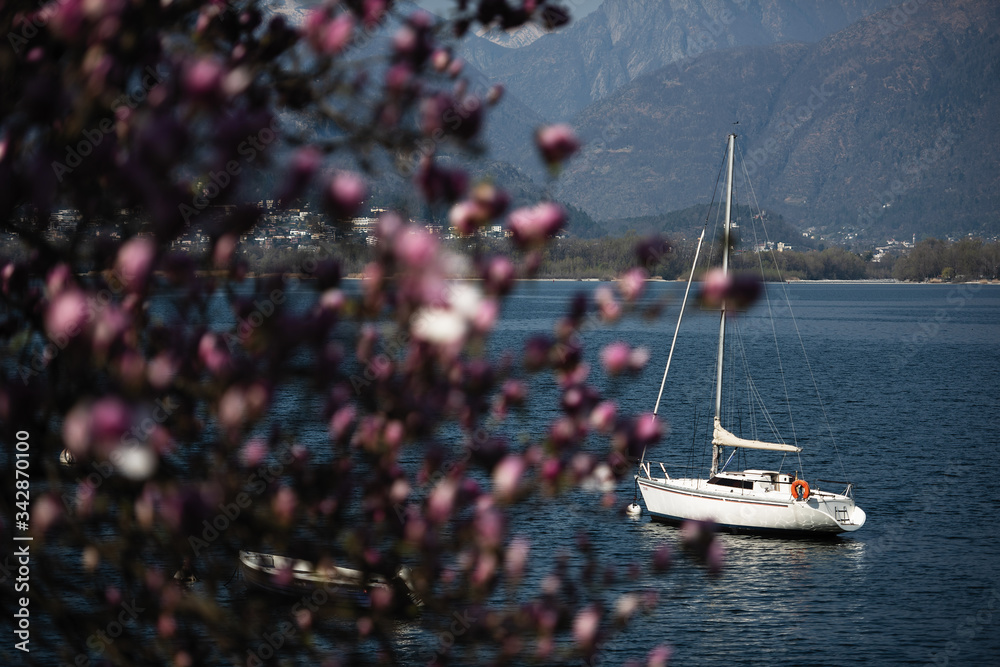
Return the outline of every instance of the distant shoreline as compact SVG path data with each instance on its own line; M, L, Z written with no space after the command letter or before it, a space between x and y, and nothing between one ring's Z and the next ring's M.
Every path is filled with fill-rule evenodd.
M952 282L948 282L937 280L918 282L906 281L871 279L845 280L827 279L792 279L784 281L765 281L769 284L784 284L788 285L799 283L804 284L869 285L877 284L882 285L940 285L944 286L970 284L993 285L1000 285L1000 280L987 280ZM517 278L515 282L603 282L610 283L617 282L617 280L603 280L599 278ZM687 283L686 279L669 280L657 277L647 279L647 282L676 283ZM347 280L363 281L362 275L350 274L342 279ZM479 277L469 277L467 278L456 278L456 280L481 281ZM299 276L300 279L311 279L307 276Z
M806 279L793 278L783 281L765 281L769 284L796 284L867 285L940 285L944 286L969 284L992 285L1000 285L1000 279L951 282L934 279L922 282L902 281L891 279L866 279L848 280L826 279ZM597 282L612 283L618 280L605 280L595 277L587 278L517 278L515 282ZM255 273L249 272L243 277L252 279L284 276L301 280L312 280L316 278L308 274L294 273ZM225 270L198 270L195 275L223 278L230 273ZM685 283L687 279L681 278L670 280L659 277L650 277L646 282L669 283ZM359 281L364 279L361 274L353 273L342 277L343 280ZM482 281L480 277L464 277L455 280ZM162 278L165 274L161 270L154 273ZM92 275L100 272L90 272L80 275Z

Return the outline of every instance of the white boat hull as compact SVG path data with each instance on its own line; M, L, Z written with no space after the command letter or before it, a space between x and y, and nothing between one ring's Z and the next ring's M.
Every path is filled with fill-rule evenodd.
M637 476L637 481L647 509L654 520L675 523L691 520L712 521L722 530L753 533L830 535L857 530L865 523L866 515L850 496L816 491L804 500L793 498L788 490L766 490L715 488L703 479L674 479Z

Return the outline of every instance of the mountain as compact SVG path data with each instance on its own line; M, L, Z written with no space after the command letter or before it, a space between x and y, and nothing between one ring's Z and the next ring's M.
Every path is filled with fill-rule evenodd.
M547 121L567 120L587 106L647 73L672 63L685 63L702 54L735 47L793 41L814 42L862 17L893 4L892 0L606 0L598 9L564 30L541 36L522 48L506 49L478 37L468 37L462 44L462 55L491 79L502 81L512 93L526 102Z
M814 44L792 43L721 50L643 75L580 113L572 120L586 146L559 181L556 196L580 207L599 220L660 214L708 200L708 185L718 169L724 138L735 120L760 205L780 211L791 223L842 235L883 236L1000 232L1000 172L991 141L1000 126L1000 3L984 0L956 0L952 2L909 3L868 16Z

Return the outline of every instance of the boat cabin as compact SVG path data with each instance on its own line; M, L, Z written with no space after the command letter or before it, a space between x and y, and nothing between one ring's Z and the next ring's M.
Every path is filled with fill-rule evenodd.
M737 489L752 490L762 492L781 490L781 485L789 485L795 480L792 475L773 471L755 470L747 470L739 472L720 472L709 479L707 483L716 486Z

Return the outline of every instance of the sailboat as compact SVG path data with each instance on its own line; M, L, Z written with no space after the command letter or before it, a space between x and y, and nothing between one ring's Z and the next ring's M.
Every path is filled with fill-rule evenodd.
M668 474L665 464L646 460L644 450L635 479L647 509L654 520L670 523L689 521L711 521L721 529L733 532L763 533L787 536L802 535L831 535L855 531L864 525L867 515L854 501L851 482L828 482L845 488L839 493L821 490L816 479L812 486L798 474L764 469L726 470L735 453L741 450L761 450L786 455L801 452L801 447L785 442L772 442L738 436L724 425L722 410L724 357L726 344L727 302L722 300L716 366L711 468L707 478L675 477ZM728 279L732 214L733 180L736 134L728 136L725 218L722 248L722 276ZM689 277L654 412L655 419L663 393L695 270L694 265ZM703 229L695 254L696 266L705 234ZM728 447L733 449L725 465L719 466ZM638 509L633 503L630 513Z

